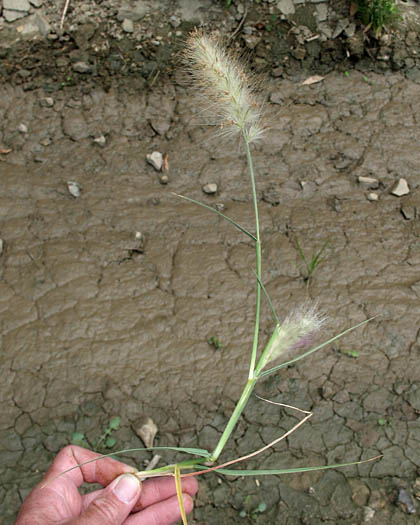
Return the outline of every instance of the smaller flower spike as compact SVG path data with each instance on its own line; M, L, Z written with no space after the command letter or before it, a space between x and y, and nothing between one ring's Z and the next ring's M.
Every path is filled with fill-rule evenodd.
M287 316L281 324L276 326L274 332L258 366L259 372L263 368L270 362L278 358L285 353L289 351L301 348L308 345L319 330L326 320L326 317L319 312L317 308L317 304L304 304Z

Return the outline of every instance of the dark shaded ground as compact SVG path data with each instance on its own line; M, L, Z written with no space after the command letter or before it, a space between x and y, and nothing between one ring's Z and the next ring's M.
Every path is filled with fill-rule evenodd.
M215 215L178 200L171 192L185 194L210 204L223 203L227 214L252 229L252 214L245 156L235 144L212 141L188 92L175 82L156 83L151 91L140 78L121 75L104 84L97 78L51 92L33 84L30 91L7 82L0 86L0 148L13 151L0 154L0 238L4 241L0 261L0 320L3 381L0 393L1 515L10 524L20 503L56 453L78 430L93 447L113 415L121 416L115 449L143 446L135 431L144 417L151 416L160 429L155 444L214 447L246 379L252 331L254 301L253 246ZM302 87L305 73L274 79L267 86L271 130L254 150L264 251L263 276L280 317L307 298L318 300L331 317L323 338L372 316L379 317L338 343L258 385L259 395L315 412L312 419L283 444L246 465L250 468L284 468L355 460L384 454L380 462L340 470L271 478L226 480L213 475L202 479L194 517L196 524L247 522L238 515L243 508L251 513L261 501L267 504L267 511L254 519L254 523L417 523L412 507L419 464L420 419L419 311L420 277L419 168L419 85L398 72L330 72L322 83ZM252 398L223 458L249 453L293 426L296 415ZM307 286L296 246L296 238L308 257L329 239L324 258ZM146 161L146 155L157 149L169 157L168 185L160 184L159 174ZM389 193L401 176L408 180L410 194L399 198ZM263 309L262 330L266 337L272 329L269 309ZM66 181L77 181L82 191L77 199L69 194ZM407 507L395 503L402 487L411 499ZM218 183L217 196L204 195L203 184ZM217 350L208 344L209 337L217 337L224 346ZM358 176L377 178L377 182L359 183ZM146 456L135 456L130 459L141 467ZM378 195L378 202L366 199L373 191Z

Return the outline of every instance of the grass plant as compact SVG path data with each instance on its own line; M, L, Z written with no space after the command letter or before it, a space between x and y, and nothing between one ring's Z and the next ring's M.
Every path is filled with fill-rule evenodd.
M329 243L329 240L326 240L319 250L314 250L311 255L311 258L309 259L305 256L304 252L297 238L295 240L296 247L304 269L304 279L308 285L315 270L319 265L323 259L322 260L322 256Z
M378 38L384 30L389 28L394 23L397 21L400 15L395 0L355 0L353 11L362 21L365 26L366 30L372 29L376 37Z
M263 283L262 272L262 256L256 183L250 144L264 136L262 108L252 80L236 57L229 54L217 40L194 30L187 43L185 55L190 77L200 93L209 103L223 134L238 135L244 144L248 165L255 224L253 232L209 206L187 197L183 198L221 216L255 245L255 317L252 348L250 352L248 376L241 395L223 432L213 450L179 447L155 447L147 449L133 449L116 452L111 455L143 450L173 450L195 456L190 459L152 469L136 472L140 480L161 476L174 476L176 484L183 522L186 525L186 516L182 507L181 482L184 477L195 476L214 471L229 476L276 475L334 468L362 463L358 461L344 464L286 469L249 470L228 468L242 461L256 456L288 437L311 417L312 413L287 405L267 401L273 404L298 411L302 417L291 429L267 445L243 457L219 463L219 458L237 423L258 381L299 360L317 351L355 329L367 323L369 319L349 328L324 342L300 354L298 350L312 342L324 324L326 318L319 310L317 304L305 303L295 308L280 322ZM260 344L260 322L261 302L264 295L273 314L273 328L271 336L264 345ZM294 350L295 358L284 360L289 350Z

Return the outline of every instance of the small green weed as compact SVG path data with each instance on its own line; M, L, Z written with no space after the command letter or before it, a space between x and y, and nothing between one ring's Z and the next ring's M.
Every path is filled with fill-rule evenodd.
M379 426L386 426L391 425L392 421L391 418L387 417L389 418L380 417L382 418L378 418L377 422Z
M251 510L251 496L249 495L245 498L244 507L245 508L240 511L239 516L242 518L248 518L253 524L258 517L258 515L263 513L267 510L267 506L265 502L260 502L257 507Z
M359 357L359 351L357 350L341 350L341 353L349 357L356 359Z
M223 344L221 342L217 337L213 336L208 339L208 344L217 350L219 350L223 348Z
M353 3L353 12L361 19L367 30L372 29L374 32L377 39L380 36L384 29L386 29L400 18L399 11L397 6L395 0L356 0Z
M71 444L76 445L83 447L89 447L89 444L86 439L85 435L81 432L75 431L72 435Z
M97 450L103 443L103 447L109 449L115 446L116 440L111 434L120 427L120 417L116 416L111 418L109 422L107 427L98 439L92 443L90 443L83 432L77 431L72 434L71 444L89 448L91 446Z
M315 270L319 265L321 261L322 254L323 254L329 242L328 238L318 251L314 250L312 253L310 260L306 258L302 248L298 240L299 239L295 239L296 248L301 259L304 267L304 273L305 271L304 279L309 286L309 282Z
M115 431L119 429L120 425L120 416L116 416L111 418L107 427L102 435L101 435L96 443L96 447L97 449L102 442L105 448L112 448L116 443L116 439L110 435Z

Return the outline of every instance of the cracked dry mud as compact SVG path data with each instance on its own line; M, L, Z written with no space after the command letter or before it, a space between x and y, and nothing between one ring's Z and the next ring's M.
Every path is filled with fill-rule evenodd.
M76 86L53 94L54 106L45 108L43 90L28 92L4 84L0 89L0 141L12 149L0 162L0 237L5 243L0 257L1 365L0 500L3 523L11 523L20 503L56 453L79 430L93 443L113 415L121 416L121 429L115 433L118 448L143 446L134 431L144 416L152 416L159 428L156 444L213 448L246 379L254 310L254 249L250 242L216 216L177 199L171 192L182 193L210 204L223 203L227 214L252 230L252 213L244 153L230 143L212 143L189 94L179 85L155 87L151 93L139 92L133 79L105 92L98 86L84 92ZM306 87L286 79L270 84L272 125L265 139L254 150L264 255L262 276L280 317L307 298L317 300L330 317L324 338L374 315L378 317L346 338L258 385L257 392L265 397L315 412L312 419L286 442L247 464L248 468L280 468L351 461L383 454L381 461L340 470L254 479L220 480L216 475L202 479L194 513L195 524L243 523L238 511L265 501L267 510L255 523L362 523L369 507L374 513L370 523L415 523L417 518L394 504L395 492L403 486L411 495L420 461L420 365L419 356L420 272L419 171L420 167L419 86L397 73L361 74L354 70L349 76L331 72L322 83ZM296 422L295 414L252 398L223 458L249 453L287 430ZM329 239L325 257L306 286L295 244L297 238L307 256ZM160 185L158 174L145 160L154 149L169 155L169 184ZM408 180L410 194L399 199L389 193L400 176ZM263 308L262 337L268 334L272 325L268 308ZM373 189L358 183L358 176L372 176L380 182ZM200 190L205 183L218 183L218 195L208 196ZM76 181L82 192L77 199L68 194L67 181ZM215 350L207 342L213 335L224 347ZM107 140L103 148L92 140L103 134ZM371 190L379 194L377 203L366 199ZM141 466L145 455L128 458ZM151 127L166 130L160 136Z

